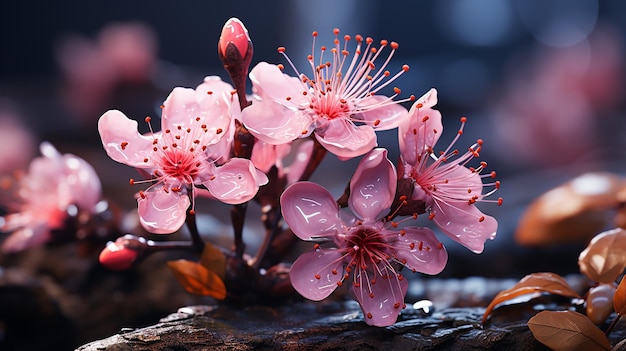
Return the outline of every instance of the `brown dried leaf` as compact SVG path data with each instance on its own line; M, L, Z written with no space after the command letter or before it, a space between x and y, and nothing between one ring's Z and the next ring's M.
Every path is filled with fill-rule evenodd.
M613 298L613 305L616 312L620 315L624 315L626 312L626 280L623 277L615 291Z
M222 251L209 243L205 243L204 247L199 263L211 271L218 275L222 279L224 279L226 274L226 258Z
M610 350L610 342L604 333L588 318L582 314L571 311L542 311L531 318L528 322L528 326L536 339L547 346L556 351L565 350L569 351L576 350L587 351L606 350Z
M581 272L593 281L604 283L613 283L626 268L626 230L618 228L600 233L593 238L587 247L579 256L578 264Z
M520 296L537 292L543 292L563 296L575 298L580 298L579 294L571 288L565 279L556 274L547 272L535 273L527 275L512 287L497 294L487 307L482 318L482 323L484 324L492 310L499 304Z
M623 179L611 173L586 173L543 194L530 204L520 220L515 235L516 242L522 245L552 245L570 242L586 242L594 235L604 228L607 222L607 214L617 206L616 192L622 187Z
M179 282L188 293L204 296L209 296L220 300L226 298L226 288L221 278L215 273L211 271L201 264L196 262L180 259L182 260L171 261L167 262L168 266L172 271Z

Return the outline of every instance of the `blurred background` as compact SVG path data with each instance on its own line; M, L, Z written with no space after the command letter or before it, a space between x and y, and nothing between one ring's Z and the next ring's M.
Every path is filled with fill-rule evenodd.
M127 184L134 171L109 159L101 148L96 121L108 109L118 109L141 122L146 115L158 116L158 108L174 86L196 87L206 75L218 75L229 81L217 56L217 41L224 22L232 16L244 21L254 44L253 62L285 63L275 48L285 45L289 57L306 73L306 56L311 50L311 31L319 31L318 45L331 44L333 28L338 27L346 34L360 34L401 44L391 64L391 72L407 63L412 69L395 82L405 95L420 96L434 86L439 92L438 108L444 116L444 141L453 138L461 115L470 120L458 147L462 150L480 137L486 142L481 156L499 176L504 206L482 206L483 211L499 219L498 239L487 243L483 255L476 255L455 244L446 242L451 261L440 277L461 278L475 276L519 279L529 272L548 271L565 274L578 272L576 260L587 240L573 240L557 245L530 247L519 245L514 239L515 228L530 202L545 191L588 171L605 171L623 175L626 155L624 88L626 29L626 2L591 0L484 0L394 1L360 0L187 2L110 0L105 2L5 2L0 13L0 176L10 176L18 169L26 169L42 140L51 141L62 153L73 153L91 162L101 179L105 195L125 210L137 205ZM67 274L52 273L56 268L41 269L42 256L52 249L44 248L27 257L15 253L2 258L4 283L8 284L8 268L27 265L37 274L49 274L48 284L66 287ZM341 162L329 155L313 178L339 195L359 160ZM124 324L147 323L181 305L206 301L183 296L149 312L140 320L125 319ZM116 332L120 325L110 325L81 336L67 343L84 342ZM78 314L105 303L93 297L90 305L76 301L60 306L60 313L75 305ZM383 133L379 143L390 148L390 159L398 157L395 133ZM102 281L81 281L73 297L100 289ZM209 227L228 227L217 219L226 208L207 208ZM134 287L112 282L107 291L117 291L121 302ZM156 302L179 288L169 275L163 282L174 286L153 294ZM150 272L123 273L130 282L155 270L146 262L143 269ZM118 311L128 305L101 305L104 310ZM13 310L1 309L6 326ZM251 249L255 244L254 234L247 234ZM344 179L336 180L337 169L346 174ZM94 267L83 263L85 275ZM54 260L71 254L63 250Z

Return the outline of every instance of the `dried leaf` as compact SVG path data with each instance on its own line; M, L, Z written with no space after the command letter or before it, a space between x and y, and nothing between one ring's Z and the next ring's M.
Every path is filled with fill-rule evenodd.
M604 333L588 318L582 314L571 311L542 311L531 318L528 322L528 326L536 339L547 346L556 351L563 350L571 351L574 350L589 351L602 350L610 350L610 342Z
M623 186L623 179L611 173L586 173L545 193L532 202L520 219L515 235L516 242L522 245L552 245L570 242L586 242L594 235L604 228L607 222L607 214L617 206L616 192Z
M211 271L218 275L221 279L225 279L226 269L226 258L222 251L209 243L205 243L205 244L199 263Z
M615 281L624 270L626 266L626 230L617 228L600 233L593 238L587 247L579 256L578 262L581 272L593 281L604 283L611 283Z
M626 312L626 279L622 278L614 294L613 299L613 305L616 312L620 315L624 315Z
M565 279L556 274L548 272L542 273L535 273L527 275L512 287L497 294L486 309L481 322L484 324L492 310L499 304L520 296L537 292L543 292L563 296L575 298L580 298L579 294L571 288Z
M226 288L221 278L215 273L211 271L201 264L196 262L181 259L179 260L166 262L179 282L187 292L198 295L209 296L220 300L226 298Z

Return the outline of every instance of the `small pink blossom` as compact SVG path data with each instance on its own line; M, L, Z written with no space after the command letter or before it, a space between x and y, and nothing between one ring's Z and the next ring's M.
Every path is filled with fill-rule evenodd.
M415 103L409 112L409 116L400 123L399 130L402 177L416 180L412 200L425 201L429 216L446 235L476 253L482 253L484 246L484 242L495 237L498 223L493 217L485 215L475 206L475 202L484 201L499 188L499 181L483 185L482 178L495 176L495 171L488 174L480 174L488 166L483 160L478 168L466 168L467 163L474 158L479 156L483 143L480 139L463 154L452 147L462 133L466 118L461 118L461 127L452 143L436 157L433 149L443 130L440 112L431 108L437 103L437 91L433 88ZM483 186L493 186L491 191L483 193ZM499 198L497 202L501 204L503 199Z
M350 195L348 204L354 216L346 220L332 196L326 189L314 183L308 182L295 183L286 189L281 197L282 212L285 220L292 230L299 238L309 241L332 241L337 248L327 248L316 244L314 250L303 254L293 263L289 274L293 287L306 298L317 301L324 299L347 280L352 281L352 291L362 310L368 324L379 326L393 325L403 306L409 282L395 269L398 264L403 265L414 271L432 274L441 272L447 261L447 252L430 229L413 227L397 228L397 223L386 220L395 195L397 174L395 169L386 156L387 150L378 148L373 150L362 159L350 183Z
M250 160L229 157L234 131L234 119L239 110L238 102L232 99L232 87L216 77L208 77L197 89L175 88L164 102L161 131L142 135L137 132L137 122L126 117L122 112L115 110L108 111L100 118L98 126L104 148L113 160L139 169L152 178L147 181L155 183L145 191L140 191L138 199L138 210L142 226L150 232L160 234L176 232L186 220L186 212L194 198L194 186L205 186L214 198L229 204L243 203L253 198L261 185L267 183L267 177L255 168ZM146 120L149 124L151 119L147 116Z
M409 69L406 64L393 76L386 68L398 47L398 43L382 40L379 47L374 47L372 38L355 37L357 45L352 54L348 51L348 45L352 38L346 34L343 46L339 39L339 29L334 30L336 38L332 48L321 47L321 54L316 58L314 51L308 58L312 71L311 77L300 73L292 66L298 77L292 77L282 73L282 66L261 62L252 69L250 77L257 100L242 112L242 120L250 132L262 141L272 144L283 144L314 133L318 141L328 150L341 158L351 158L365 154L377 145L375 131L395 128L401 118L407 115L407 110L398 103L414 99L394 100L401 92L396 87L392 96L379 95L380 91ZM386 59L380 59L381 53L388 47L392 48ZM291 63L283 48L278 49ZM317 32L313 32L314 46ZM384 61L377 67L379 59ZM325 55L330 55L328 62Z
M0 218L0 231L13 233L3 242L2 251L7 252L16 252L44 244L51 239L51 229L61 229L68 214L68 210L71 205L75 205L79 209L87 211L94 211L96 204L101 200L101 186L100 181L94 169L84 160L74 155L68 154L61 154L49 143L45 142L40 145L40 150L43 156L34 159L30 164L28 172L20 179L19 188L17 194L20 205L16 212Z

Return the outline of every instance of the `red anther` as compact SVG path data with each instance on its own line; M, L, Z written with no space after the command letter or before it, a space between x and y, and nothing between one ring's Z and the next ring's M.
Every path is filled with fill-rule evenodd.
M480 165L482 168L486 168L487 166L487 162L483 161L482 162L481 160Z
M307 135L308 134L308 130L304 129L306 130L302 130L301 133L303 135Z
M284 48L286 47L281 47L283 46L279 47L278 47L277 51L280 53L284 53L286 49Z
M189 212L190 215L195 215L195 210L194 209L190 209Z
M234 96L235 95L237 94L237 90L235 90L237 89L233 90L229 93Z
M374 126L377 126L382 122L378 119L374 121Z
M338 35L340 33L340 29L338 28L334 28L333 31L334 35Z
M327 50L326 46L321 46L320 50L321 48L321 51L326 51Z
M143 192L145 191L140 190L139 192L139 196L143 199L147 198L146 197L145 193Z
M334 41L333 41L335 45L339 45L339 40L338 39L334 39Z
M400 307L400 303L396 302L393 306L395 310L396 309Z
M365 40L367 44L371 44L373 41L374 40L370 37L367 37Z
M371 49L370 47L370 51L373 55L374 54L377 52L377 48L372 47Z
M495 186L496 189L499 189L500 187L500 181L496 181L494 186Z
M358 34L355 36L355 40L359 43L360 43L364 40L363 39L362 35Z
M317 31L313 31L312 34L313 37L317 37L318 36L318 32Z
M338 273L339 272L335 269L334 269L330 272L334 275L337 275Z
M413 130L413 134L416 135L417 134L417 130L415 127Z
M435 215L434 213L430 213L428 217L429 220L433 220L435 216Z
M418 108L418 109L423 107L423 104L421 103L416 103L415 107Z
M370 291L369 296L370 298L374 298L374 294L371 292Z
M342 49L342 54L343 56L347 56L349 55L349 51L348 51L344 49L343 51Z
M172 143L172 145L171 143L172 147L176 148L178 145L177 143Z
M405 72L408 72L410 68L409 65L405 64L402 66L402 70Z
M394 228L397 228L398 227L398 223L396 222L391 222L391 226Z
M397 42L393 42L392 40L391 44L391 48L395 50L398 49L399 45Z
M460 119L461 123L466 123L467 122L467 118L465 117L461 117Z
M171 130L170 129L166 129L165 132L166 133L171 133Z
M496 171L492 171L490 174L491 178L495 178L496 176Z
M381 40L380 43L381 46L386 46L388 45L388 41L386 40Z
M415 243L411 242L409 245L409 246L411 250L415 249Z
M282 64L278 64L277 66L281 71L284 70L284 65Z
M403 229L399 231L400 235L402 236L406 235L406 230Z
M164 109L165 106L164 105L160 105L160 109Z
M470 189L469 187L467 190L468 193L471 193L472 191L471 187Z
M389 77L391 74L388 70L383 73L386 77Z
M401 89L400 89L396 87L393 88L395 94L399 94L401 93Z
M151 117L147 116L146 118L145 116L145 121L146 123L150 123L151 121Z
M405 201L407 200L407 196L405 195L403 195L399 197L399 200L404 202Z
M480 218L479 216L479 222L483 222L485 220L485 216L481 216Z
M422 122L424 122L428 121L429 117L430 116L425 116L422 118Z
M129 180L129 184L132 185L134 185L135 181L133 178L130 178Z
M478 139L476 143L481 146L483 145L483 140L482 139Z
M224 131L220 128L216 129L216 134L220 134Z
M366 316L367 316L368 319L372 319L373 318L372 314L368 312Z
M149 160L148 158L144 158L143 162L147 163Z
M501 197L499 197L497 201L498 206L501 206L503 203L503 198Z
M126 150L124 149L128 146L128 142L125 142L125 141L120 144L122 150Z
M351 40L351 36L349 35L344 35L344 40L348 41Z
M338 287L341 287L342 286L342 282L340 281L338 281L337 284Z
M314 277L319 280L321 279L321 276L319 274L315 274Z
M460 135L464 134L463 133L463 130L460 130L460 129L456 132ZM474 151L474 150L470 148L470 150Z
M420 241L418 246L418 250L420 251L423 250L423 243L424 242Z
M320 245L316 243L315 245L314 243L314 250L316 250L320 249Z
M417 213L413 213L412 218L413 216L414 221L415 220L418 218L418 214Z
M213 91L207 91L208 96L209 95L212 95L213 93ZM199 121L199 117L197 117L197 121Z
M445 246L441 243L438 244L438 249L443 249L444 247Z

